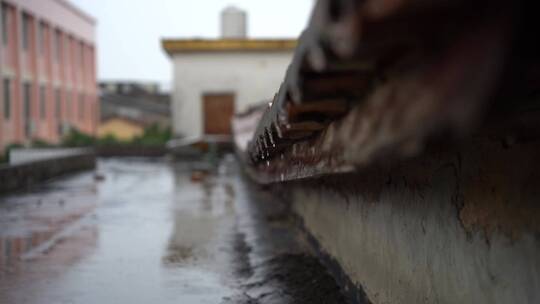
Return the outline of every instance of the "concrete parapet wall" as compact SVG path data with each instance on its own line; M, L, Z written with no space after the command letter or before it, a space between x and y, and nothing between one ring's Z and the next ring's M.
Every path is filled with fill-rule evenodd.
M91 153L93 149L87 148L17 148L9 150L9 164L14 165L39 161L58 158L64 158L70 156L80 155L82 154Z
M497 141L486 141L467 143L458 148L442 147L419 158L395 166L381 165L354 173L292 184L291 197L293 208L300 217L304 226L318 243L324 254L335 260L358 289L364 292L370 303L540 303L540 207L538 203L538 190L540 186L537 143L515 143L509 146Z
M0 194L28 187L68 173L72 173L83 170L87 170L95 168L96 162L96 155L91 151L86 151L88 152L51 159L42 160L24 164L0 166Z
M100 157L161 157L166 155L167 151L164 146L139 146L135 145L131 146L127 145L113 145L111 146L100 146L96 147L96 154Z

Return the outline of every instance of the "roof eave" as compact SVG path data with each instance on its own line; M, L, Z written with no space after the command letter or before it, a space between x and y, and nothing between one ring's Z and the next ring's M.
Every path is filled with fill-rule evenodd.
M177 53L212 53L235 52L292 52L295 48L297 44L297 39L211 39L162 39L162 47L170 56Z

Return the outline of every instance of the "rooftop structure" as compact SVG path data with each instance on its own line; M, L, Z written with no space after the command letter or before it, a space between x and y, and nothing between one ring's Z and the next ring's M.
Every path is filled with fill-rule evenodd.
M234 6L231 6L224 9L221 14L221 36L225 39L245 39L247 36L247 16L246 12Z
M173 130L177 137L199 138L218 135L230 136L231 119L234 113L241 112L253 105L267 100L279 86L296 45L296 39L247 39L242 30L237 30L235 24L231 25L232 29L228 29L228 25L243 14L235 9L227 8L222 13L223 32L223 36L217 39L166 39L162 41L163 48L171 58L174 67L172 96Z

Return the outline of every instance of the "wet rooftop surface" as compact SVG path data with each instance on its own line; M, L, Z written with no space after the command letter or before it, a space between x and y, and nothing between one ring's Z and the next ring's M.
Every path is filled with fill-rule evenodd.
M162 160L136 159L99 160L97 173L87 172L61 179L31 190L0 198L0 303L342 303L343 299L335 283L305 246L284 204L272 194L245 180L233 160L223 161L217 174L196 182L191 180L192 163L172 163Z

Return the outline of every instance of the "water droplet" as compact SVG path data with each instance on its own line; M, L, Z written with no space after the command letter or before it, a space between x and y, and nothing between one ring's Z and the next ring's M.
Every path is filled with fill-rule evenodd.
M270 144L274 147L275 147L275 143L272 135L272 132L268 132L267 135L268 133L268 137L270 141Z
M276 122L275 125L277 127L275 127L277 134L279 138L282 138L283 136L281 129Z

